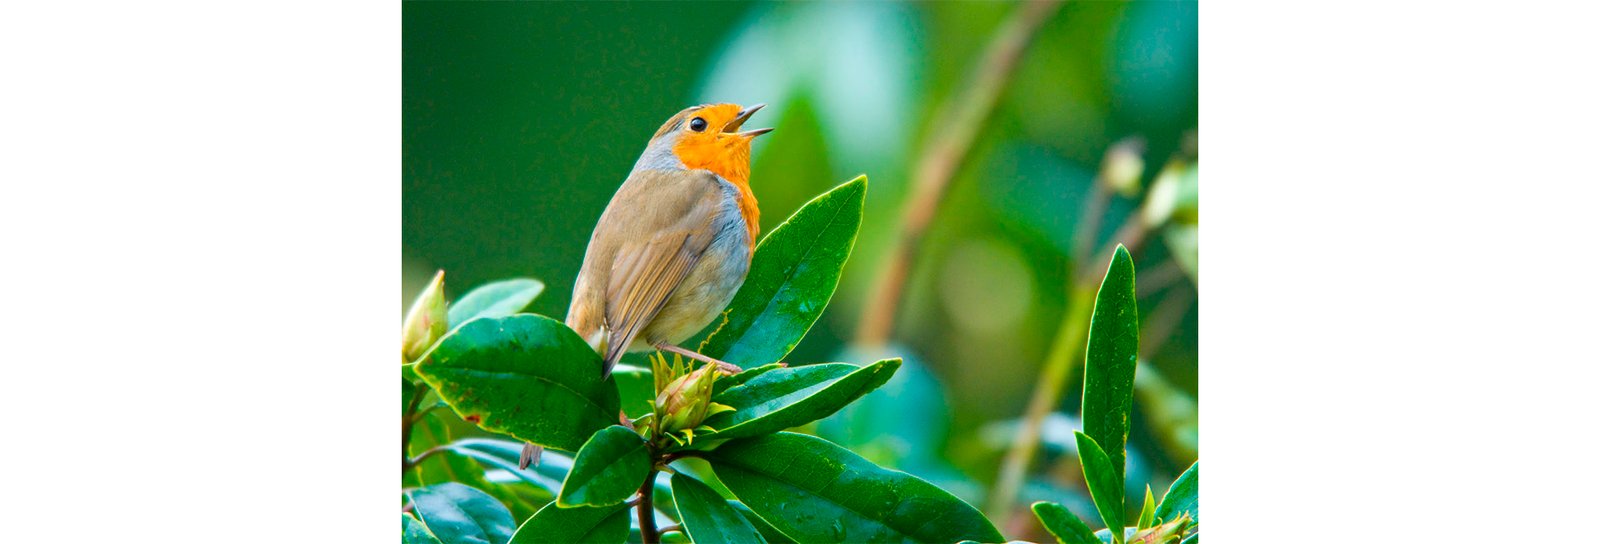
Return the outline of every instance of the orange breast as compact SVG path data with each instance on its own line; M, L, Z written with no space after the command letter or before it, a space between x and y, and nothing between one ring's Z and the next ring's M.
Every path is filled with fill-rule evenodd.
M749 245L753 250L759 233L759 210L757 201L749 185L749 168L750 152L748 138L725 138L716 140L683 140L674 148L674 152L687 168L710 170L738 187L740 195L739 207L746 224L749 235Z

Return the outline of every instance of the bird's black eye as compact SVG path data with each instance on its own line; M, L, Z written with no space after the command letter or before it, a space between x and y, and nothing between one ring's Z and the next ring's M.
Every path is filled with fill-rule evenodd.
M689 123L689 128L696 132L703 132L707 126L707 122L703 118L695 117Z

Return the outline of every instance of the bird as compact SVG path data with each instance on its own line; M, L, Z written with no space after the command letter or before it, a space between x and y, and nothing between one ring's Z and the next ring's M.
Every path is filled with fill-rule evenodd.
M725 373L739 372L738 367L677 345L703 329L724 310L746 279L759 231L759 206L749 184L751 140L774 129L739 130L764 104L745 107L729 103L691 106L670 117L655 133L602 213L591 235L574 288L565 323L603 357L602 379L607 378L624 353L657 350L670 352L718 366Z

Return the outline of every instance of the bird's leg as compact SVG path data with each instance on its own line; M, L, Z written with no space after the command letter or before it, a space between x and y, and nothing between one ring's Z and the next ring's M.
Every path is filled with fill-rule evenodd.
M740 367L672 344L666 343L659 343L653 346L659 350L674 353L680 355L709 364L717 365L719 371L725 374L736 374L743 371Z
M519 469L525 470L530 466L538 466L543 452L543 447L529 442L524 444L519 460Z

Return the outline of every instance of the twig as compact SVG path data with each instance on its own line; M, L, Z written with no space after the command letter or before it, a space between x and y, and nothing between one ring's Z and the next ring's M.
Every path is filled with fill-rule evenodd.
M880 269L870 292L873 299L864 306L855 341L862 346L881 346L889 340L911 264L918 253L921 240L947 190L950 181L967 157L978 134L986 123L1024 53L1040 27L1058 11L1063 0L1043 0L1026 3L1017 10L990 42L969 87L944 106L915 170L912 192L902 214L898 237Z
M1178 285L1185 276L1183 269L1177 265L1175 261L1169 260L1139 273L1136 289L1136 295L1139 300L1146 300L1151 296Z
M1139 357L1147 360L1166 344L1194 302L1194 298L1187 288L1175 288L1166 295L1147 316L1141 316L1141 328Z
M417 411L421 402L430 390L426 385L411 385L422 390L415 393L410 404L406 408L402 416L402 471L409 470L413 464L407 453L414 424L421 418Z
M442 445L428 449L414 457L405 459L403 465L403 471L414 467L427 458L438 453L451 449L448 445Z
M657 471L653 466L649 471L639 492L639 499L636 510L643 544L660 544L660 533L657 529L653 506L653 491Z
M1037 448L1043 419L1059 401L1060 394L1073 360L1081 354L1093 307L1094 289L1075 286L1071 296L1069 306L1056 335L1025 412L1023 422L1013 443L1002 463L998 480L989 498L988 511L992 519L1003 520L1012 508L1029 463Z

